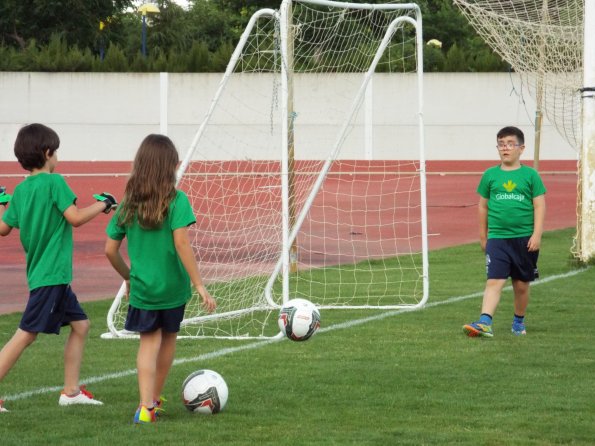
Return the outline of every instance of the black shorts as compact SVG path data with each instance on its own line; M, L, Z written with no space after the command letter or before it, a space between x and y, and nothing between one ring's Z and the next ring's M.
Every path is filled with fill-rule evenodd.
M79 304L76 296L69 285L56 285L41 287L31 290L28 302L20 323L19 328L25 331L33 333L38 333L59 334L61 326L68 325L74 321L85 320L89 319Z
M125 329L129 331L142 333L155 331L161 329L166 332L173 333L179 332L181 322L184 316L185 305L173 309L151 310L138 309L129 305L125 325Z
M530 237L518 237L520 238L500 239L488 239L486 246L486 271L488 279L506 279L510 277L515 280L520 280L524 282L531 282L540 276L537 267L539 251L529 252L527 246Z

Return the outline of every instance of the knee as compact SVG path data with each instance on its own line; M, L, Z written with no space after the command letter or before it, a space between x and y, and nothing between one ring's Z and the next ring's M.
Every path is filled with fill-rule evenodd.
M87 318L86 320L71 322L71 325L72 331L81 336L87 336L90 330L90 322Z

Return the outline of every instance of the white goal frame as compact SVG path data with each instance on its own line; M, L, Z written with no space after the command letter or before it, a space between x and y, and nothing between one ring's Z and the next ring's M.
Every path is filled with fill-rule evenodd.
M421 12L417 4L364 4L337 2L326 0L284 0L279 11L268 9L259 10L251 18L232 55L208 110L187 151L177 173L177 181L180 182L190 163L222 93L235 69L251 31L260 18L271 17L279 20L281 40L280 107L281 138L279 142L281 166L282 226L282 242L279 258L269 278L265 289L261 307L254 307L223 314L202 315L185 319L181 325L193 325L221 318L231 318L259 311L277 311L282 304L290 299L289 283L291 264L291 248L315 198L321 187L345 139L349 122L356 112L364 97L378 63L397 28L405 23L415 28L417 102L417 119L418 163L421 239L421 297L417 303L411 304L377 305L346 305L338 306L316 305L320 308L355 309L413 309L421 307L427 302L429 294L429 279L425 155L423 109L423 48ZM347 9L402 10L412 11L414 17L403 15L394 20L388 27L372 63L365 75L345 119L345 123L336 136L335 142L299 213L291 224L289 197L289 160L288 151L292 119L289 105L291 92L290 51L291 44L288 40L291 7L293 3L338 7ZM102 338L126 338L137 337L135 333L127 332L114 326L114 316L122 302L125 289L124 284L120 289L107 315L108 332ZM274 297L272 291L273 285L280 277L282 281L282 301ZM216 336L229 339L254 339L250 336ZM255 336L261 339L271 336ZM212 337L199 335L190 337Z

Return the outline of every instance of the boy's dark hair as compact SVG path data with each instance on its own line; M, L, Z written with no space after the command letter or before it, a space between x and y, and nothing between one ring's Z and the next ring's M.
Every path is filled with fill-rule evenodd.
M499 139L503 138L507 136L515 136L517 139L518 144L523 145L524 145L524 134L519 128L512 126L508 126L503 128L497 133L497 139Z
M47 126L38 123L34 123L25 126L20 129L17 135L14 145L14 152L17 159L23 168L29 171L42 168L46 162L45 152L49 150L49 157L57 150L60 144L59 138L56 132Z

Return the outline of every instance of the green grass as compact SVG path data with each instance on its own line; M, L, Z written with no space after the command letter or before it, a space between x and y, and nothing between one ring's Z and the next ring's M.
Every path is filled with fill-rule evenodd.
M207 444L226 445L369 445L420 444L518 445L593 444L595 437L593 326L595 268L533 287L525 337L514 337L510 332L512 293L506 290L494 321L495 337L490 340L466 338L460 326L478 317L481 296L453 302L447 299L482 292L485 278L483 256L476 243L430 253L430 305L421 311L407 313L368 311L325 311L322 316L324 330L303 344L284 341L173 366L164 396L169 398L166 415L155 426L133 426L131 422L138 398L135 374L124 372L133 370L138 341L100 340L109 301L84 304L94 324L87 348L81 377L86 378L122 373L118 376L88 384L97 397L107 404L102 407L58 407L58 390L42 391L62 384L62 350L65 336L40 336L0 385L0 395L15 395L33 390L37 394L6 402L11 412L0 415L0 445L70 444L75 445ZM198 368L210 368L223 374L231 392L225 411L212 417L189 414L180 402L180 386L185 377ZM543 279L575 270L569 254L572 230L545 234L539 266ZM176 358L193 358L229 347L255 344L251 342L180 340ZM0 316L0 344L8 341L18 323L19 314ZM365 323L333 329L337 323L378 316Z

